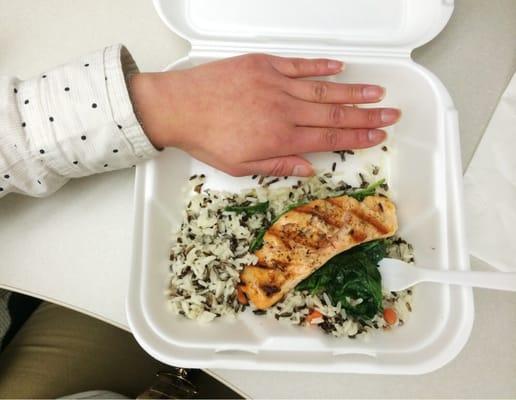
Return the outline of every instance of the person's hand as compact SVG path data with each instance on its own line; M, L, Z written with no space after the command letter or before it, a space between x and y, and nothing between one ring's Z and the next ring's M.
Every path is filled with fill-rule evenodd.
M306 77L334 75L344 69L341 62L323 59L298 59L255 54L226 59L189 69L159 73L145 73L133 75L130 84L131 95L145 132L156 147L178 147L200 160L234 176L257 174L271 176L308 176L314 174L310 163L300 156L304 153L364 148L376 145L384 140L387 134L379 128L394 124L400 117L400 110L388 108L354 108L354 104L378 102L384 97L384 89L380 86L361 84L341 84L319 81L297 79Z

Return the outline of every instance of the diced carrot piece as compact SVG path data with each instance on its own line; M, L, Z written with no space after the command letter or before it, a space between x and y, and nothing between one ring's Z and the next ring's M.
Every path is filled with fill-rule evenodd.
M237 289L237 299L240 304L246 305L248 304L248 300L246 295L245 294L242 290L240 286L238 286Z
M315 310L312 310L307 316L305 319L305 320L308 324L312 324L312 320L313 321L322 317L322 315L319 311Z
M392 308L385 308L383 314L384 320L390 325L394 325L397 321L398 319L397 312Z

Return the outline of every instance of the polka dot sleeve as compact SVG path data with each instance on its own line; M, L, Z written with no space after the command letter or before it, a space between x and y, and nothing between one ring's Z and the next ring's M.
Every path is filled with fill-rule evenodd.
M0 198L11 191L38 197L49 195L66 183L69 179L131 166L156 154L157 150L153 147L136 118L127 89L126 80L130 74L137 72L137 67L127 50L122 45L115 45L89 55L71 63L55 68L31 79L23 81L10 77L0 77Z

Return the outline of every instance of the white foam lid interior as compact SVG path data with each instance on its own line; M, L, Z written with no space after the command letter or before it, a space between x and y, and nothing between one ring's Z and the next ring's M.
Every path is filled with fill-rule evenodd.
M429 41L443 29L453 11L453 0L297 0L293 1L279 0L153 0L161 17L170 28L191 42L194 47L201 42L232 44L236 46L295 47L324 49L352 47L388 49L407 52Z

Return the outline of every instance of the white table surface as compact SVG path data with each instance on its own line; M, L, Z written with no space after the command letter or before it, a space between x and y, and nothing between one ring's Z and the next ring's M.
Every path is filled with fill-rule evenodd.
M73 181L48 199L32 199L12 194L0 201L0 286L46 299L89 314L125 329L127 325L124 303L128 284L131 240L133 169ZM516 397L516 294L479 290L475 292L476 318L470 341L456 359L440 370L423 376L401 377L235 371L215 370L211 372L251 397L329 397L333 398L386 397L426 398L433 397ZM188 44L167 29L158 18L150 0L45 0L0 0L0 74L12 74L25 78L82 54L120 41L128 46L142 70L159 70L188 52ZM501 93L516 69L516 0L457 0L455 14L444 32L431 43L414 52L415 59L439 75L450 91L460 113L464 167L470 159ZM474 267L489 268L475 261Z

